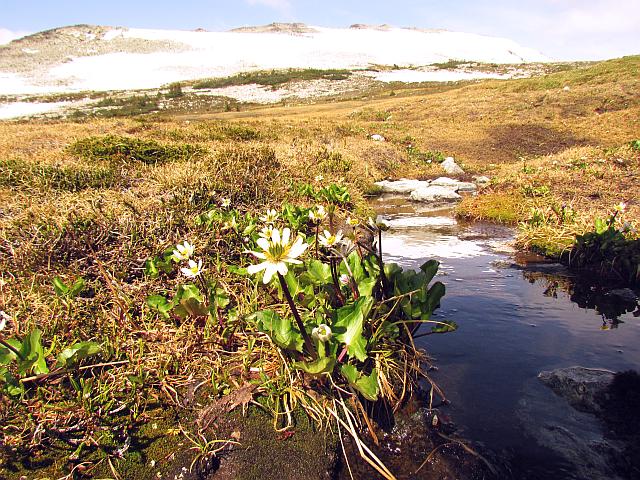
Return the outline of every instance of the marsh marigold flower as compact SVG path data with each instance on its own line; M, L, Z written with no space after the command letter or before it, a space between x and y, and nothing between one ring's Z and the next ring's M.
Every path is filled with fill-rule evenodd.
M330 339L332 335L332 332L329 326L325 324L321 324L313 329L312 332L312 336L318 340L324 342Z
M291 239L291 232L289 228L283 228L282 235L279 229L274 228L270 239L262 237L257 240L257 244L261 248L262 252L249 252L258 258L264 260L262 263L249 266L247 270L249 274L255 274L264 270L263 284L268 284L276 273L283 275L287 275L288 269L287 264L301 264L302 262L296 258L302 255L308 246L303 240L301 236L297 236L294 242Z
M182 244L177 244L175 249L173 251L172 258L176 261L188 260L194 253L195 247L187 241Z
M264 216L260 216L260 220L268 224L272 224L276 222L279 216L278 212L274 209L269 210L269 208Z
M199 276L203 272L202 264L202 260L199 260L197 264L194 260L189 260L188 267L181 268L181 272L186 276L190 278L194 278Z
M341 242L343 235L341 230L335 234L331 234L328 230L324 230L322 234L320 234L318 239L320 244L325 247L329 248L334 246Z
M325 209L323 205L319 205L314 209L310 210L308 215L310 220L314 222L320 222L326 218L327 214Z

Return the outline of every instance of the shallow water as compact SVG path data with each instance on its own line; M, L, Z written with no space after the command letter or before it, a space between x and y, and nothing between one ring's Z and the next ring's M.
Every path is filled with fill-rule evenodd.
M434 319L454 320L460 328L452 333L423 337L417 341L435 358L439 370L434 377L452 403L445 411L460 428L460 435L471 440L504 469L505 475L515 479L571 479L584 478L576 466L583 461L577 451L560 452L548 446L549 432L558 426L584 438L599 438L600 428L596 418L575 411L535 378L540 371L577 365L617 371L640 368L640 319L617 302L611 302L605 291L583 279L574 278L561 266L544 263L540 258L517 259L505 246L514 234L509 228L480 223L461 223L454 220L450 210L419 209L404 199L396 197L377 200L374 205L379 214L391 228L383 235L383 259L416 269L426 260L434 258L441 262L440 272L436 278L446 284L447 292Z

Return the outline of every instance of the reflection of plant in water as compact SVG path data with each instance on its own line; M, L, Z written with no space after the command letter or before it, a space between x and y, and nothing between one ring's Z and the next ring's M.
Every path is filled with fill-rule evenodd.
M523 276L531 283L537 283L545 288L543 295L553 298L558 298L558 291L563 292L575 303L581 308L595 310L602 318L603 323L602 329L617 328L623 321L618 317L632 311L635 316L640 316L640 306L637 302L623 301L618 297L610 294L610 289L604 286L595 284L592 280L578 277L560 276L537 271L524 271Z

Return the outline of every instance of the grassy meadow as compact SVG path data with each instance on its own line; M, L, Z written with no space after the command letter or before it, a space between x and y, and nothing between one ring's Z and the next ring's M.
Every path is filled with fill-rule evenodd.
M519 225L517 244L559 257L573 245L576 237L593 230L595 218L629 222L623 245L640 258L634 227L640 228L640 57L628 57L527 79L412 86L394 85L352 98L303 105L241 108L230 112L189 112L0 122L0 309L3 313L0 354L0 478L87 478L154 478L175 473L176 455L189 457L186 466L207 474L221 450L243 442L238 412L249 408L282 435L303 423L331 434L368 423L367 401L382 399L395 409L415 387L427 355L411 347L412 322L427 319L439 296L425 287L423 303L410 296L422 288L407 274L377 263L377 250L370 248L379 228L366 222L371 212L366 197L378 193L372 182L386 178L431 178L443 175L437 159L453 155L469 177L486 174L492 180L477 196L465 198L458 208L458 215ZM278 211L274 226L303 234L307 260L302 266L291 263L284 285L250 273L265 219L267 208ZM344 255L317 243L324 230L352 235L354 249ZM333 317L333 340L315 333L311 344L295 322L294 303L310 331ZM340 331L340 323L361 315L366 319L352 339ZM321 466L309 464L294 473L315 478ZM183 257L172 252L187 240L196 252ZM394 478L371 456L381 478ZM433 265L418 280L428 285ZM371 134L383 134L386 142L371 141ZM189 255L203 264L186 264Z

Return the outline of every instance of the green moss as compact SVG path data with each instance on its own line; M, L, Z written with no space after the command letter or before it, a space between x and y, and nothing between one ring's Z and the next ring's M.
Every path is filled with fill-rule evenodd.
M330 478L330 472L334 469L337 459L338 437L327 431L320 431L303 411L297 410L294 414L295 425L290 436L274 431L271 417L258 408L251 408L246 417L242 417L239 412L234 412L233 417L240 429L242 447L235 450L232 459L236 465L236 480L268 479L275 478L286 480Z
M215 78L202 80L193 84L193 88L198 89L209 89L252 84L275 87L293 81L305 81L322 79L331 80L343 80L349 77L352 72L348 70L338 69L329 69L325 70L317 69L290 69L286 70L280 70L262 71L241 73L233 76L222 78Z
M146 140L123 136L110 135L101 137L89 137L78 140L67 147L67 152L92 161L137 161L148 164L154 164L175 161L186 160L204 153L203 148L188 144L164 145L152 140Z
M465 197L456 209L456 214L461 217L477 220L484 220L502 223L516 223L521 217L523 206L523 200L521 195L513 194L486 194L475 197Z

